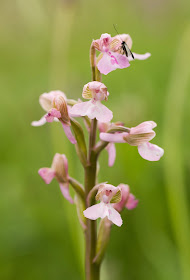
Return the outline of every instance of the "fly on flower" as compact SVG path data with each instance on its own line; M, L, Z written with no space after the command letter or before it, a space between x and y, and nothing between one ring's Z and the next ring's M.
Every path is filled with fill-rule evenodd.
M134 56L127 44L126 42L121 39L122 42L121 43L122 54L124 54L128 57L130 57L131 56L133 60L134 58ZM115 25L113 23L114 28L118 35L119 36L120 36L117 30Z

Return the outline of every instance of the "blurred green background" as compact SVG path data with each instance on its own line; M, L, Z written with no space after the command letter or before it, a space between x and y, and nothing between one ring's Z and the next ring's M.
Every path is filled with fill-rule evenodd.
M112 0L75 0L0 0L0 70L1 108L0 112L1 150L0 170L1 174L0 203L0 279L8 280L53 279L84 279L84 245L82 233L76 215L76 208L63 199L57 183L53 182L47 187L37 173L39 168L50 165L55 152L65 153L69 160L69 173L83 183L83 173L73 145L68 142L59 123L36 128L30 126L31 121L39 119L44 114L38 102L39 94L55 89L59 89L65 92L68 98L81 98L82 86L91 80L89 61L89 49L92 39L97 39L106 32L116 36L112 23L117 24L120 33L129 33L133 40L133 51L139 53L151 52L151 58L145 61L133 61L130 68L115 71L102 78L106 85L110 93L107 105L114 113L114 121L124 121L127 126L135 126L144 120L153 120L159 125L156 129L157 137L152 141L165 149L165 156L158 162L149 162L142 159L135 148L124 144L117 145L117 159L114 167L107 168L107 153L103 152L100 159L101 168L98 181L108 181L112 184L127 183L140 202L138 207L132 212L125 210L122 215L125 224L120 228L113 227L109 246L102 270L102 280L124 279L129 280L145 280L149 279L162 280L190 280L190 211L189 207L190 197L189 185L190 155L189 143L190 139L189 125L190 119L190 82L190 1Z

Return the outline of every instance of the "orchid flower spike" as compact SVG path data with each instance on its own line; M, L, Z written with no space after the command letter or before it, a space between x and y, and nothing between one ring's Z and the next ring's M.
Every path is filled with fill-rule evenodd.
M122 220L120 214L116 211L112 205L112 204L120 202L121 198L121 189L120 187L116 187L112 185L103 183L104 184L100 184L96 197L96 200L100 200L101 202L88 208L84 211L83 212L85 217L92 220L95 220L99 218L103 218L108 217L108 219L118 226L122 226Z
M71 197L69 193L69 184L68 165L68 161L65 155L63 154L56 153L53 159L52 166L49 168L46 167L44 168L39 169L38 173L42 178L46 184L50 184L54 177L56 179L59 184L61 191L64 197L71 203L73 203L73 199Z
M147 121L142 123L135 127L131 128L129 134L128 132L114 133L115 134L107 133L100 133L100 138L101 140L113 143L127 143L131 145L132 146L138 146L138 151L142 158L143 158L150 161L158 161L163 156L164 152L164 150L156 145L148 142L150 141L154 138L156 134L153 130L157 125L155 122L151 121Z
M110 166L110 167L114 165L116 157L116 151L115 144L113 143L109 143L106 147L106 149L108 153L108 166ZM121 126L124 124L120 122L114 123L103 123L99 122L98 124L98 128L100 132L100 133L105 132L106 132L114 126Z
M105 75L106 75L112 71L117 69L121 69L126 68L130 66L129 61L132 60L131 57L126 57L125 52L124 54L121 45L122 41L126 42L126 43L130 50L132 46L132 41L131 37L127 34L124 34L118 35L112 38L109 34L106 33L101 35L100 39L96 40L93 41L93 45L97 50L101 52L101 53L97 59L97 67L100 72ZM143 60L148 58L149 56L150 58L150 53L147 53L143 55L133 53L135 59Z
M67 105L66 98L65 94L63 92L59 91L51 91L51 92L40 95L39 102L41 106L47 113L47 114L42 117L39 121L34 121L32 122L32 126L39 126L43 125L47 122L60 121L62 124L65 133L67 137L72 144L76 144L76 140L74 136L72 134L70 126L71 126L70 121L70 115L72 118L72 116L68 110L69 109Z
M114 207L118 212L121 212L124 208L128 208L126 209L131 210L137 207L139 201L138 201L132 193L130 193L130 189L128 185L124 184L120 184L119 186L121 189L122 196L121 201L115 204Z
M90 82L84 86L82 96L86 99L90 99L90 101L84 102L80 102L74 105L71 110L71 114L81 116L87 116L91 119L92 119L96 118L98 121L103 122L109 122L113 117L113 113L105 106L101 104L102 99L107 101L107 99L109 94L107 90L107 87L102 83L95 81L91 82Z

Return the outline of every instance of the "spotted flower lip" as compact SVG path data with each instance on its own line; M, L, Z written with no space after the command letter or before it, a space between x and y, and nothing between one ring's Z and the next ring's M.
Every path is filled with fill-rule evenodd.
M107 87L102 83L95 81L92 82L90 82L84 86L82 96L86 99L90 99L90 101L84 102L80 102L74 105L71 109L71 114L81 116L87 116L91 119L95 118L99 121L104 122L108 122L113 118L113 114L107 107L100 103L104 100L106 101L109 95L109 92L107 91Z
M47 113L46 115L42 116L42 118L38 121L34 121L30 124L33 126L39 126L43 125L47 122L60 121L62 124L65 133L67 137L72 144L76 144L76 140L74 136L72 134L70 127L71 126L70 121L70 117L72 117L72 113L71 115L68 105L67 107L66 96L63 92L62 92L58 90L56 91L52 91L48 93L44 93L40 95L39 102L41 106Z
M99 218L103 218L108 217L108 219L118 226L122 226L122 220L120 214L114 209L113 204L119 202L121 199L121 191L120 187L116 187L112 185L103 183L104 184L100 184L96 197L96 200L100 200L101 202L90 207L89 207L84 211L83 212L85 217L92 220L95 220Z
M96 61L98 70L103 74L106 75L112 71L117 69L121 69L126 68L130 66L129 61L134 60L130 57L126 57L126 56L123 52L121 46L121 41L125 41L129 48L131 49L132 45L132 40L130 36L131 35L125 34L118 35L112 38L110 34L105 33L101 35L100 39L96 40L93 41L93 46L102 53L99 56ZM141 54L137 54L133 52L134 58L134 59L143 60L147 59L151 55L150 53L146 53L142 55Z
M156 145L148 142L150 141L154 138L156 134L152 129L156 127L156 123L152 121L146 121L148 122L144 122L137 126L130 129L130 132L112 133L114 134L108 133L100 133L100 139L111 143L127 143L133 146L138 146L138 151L142 158L143 158L150 161L157 161L163 156L164 152L164 150Z
M56 179L59 184L60 188L61 191L64 197L71 203L73 203L73 199L71 197L69 193L69 183L68 166L68 162L66 156L63 154L56 153L53 159L52 166L49 168L46 167L42 168L39 169L38 173L42 178L46 184L50 184L54 177Z

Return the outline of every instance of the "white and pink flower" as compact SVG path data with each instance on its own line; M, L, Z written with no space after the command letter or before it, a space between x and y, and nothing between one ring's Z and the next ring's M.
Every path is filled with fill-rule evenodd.
M129 62L132 58L126 56L122 51L121 45L122 41L125 41L130 49L131 49L132 45L132 41L131 37L127 34L124 34L118 35L112 38L110 34L105 33L101 35L100 39L96 40L93 41L93 44L96 49L101 52L101 53L97 59L97 67L100 72L105 75L106 75L112 71L117 69L121 69L126 68L130 66ZM149 56L150 58L150 53L147 53L143 55L133 53L135 59L143 60L148 58Z
M45 124L47 122L60 121L62 124L65 133L67 137L72 144L76 144L76 140L74 136L72 134L70 126L71 126L70 121L70 117L72 117L72 114L70 114L70 109L66 102L66 95L62 92L58 90L56 91L52 91L48 93L44 93L40 95L39 102L41 106L47 113L38 121L34 121L30 124L33 126L41 126Z
M96 119L101 122L108 122L113 118L113 114L107 107L100 103L104 100L107 101L109 94L107 90L107 87L102 83L95 81L91 82L90 82L84 86L82 96L86 99L90 99L90 101L84 102L80 102L74 105L71 110L71 114L78 116L87 116L91 119Z
M71 203L73 203L73 199L71 197L69 193L69 183L68 166L68 162L66 156L63 154L56 153L53 159L52 165L50 168L46 167L39 169L38 173L42 178L46 184L50 184L54 177L56 179L59 184L61 191L64 197Z
M156 145L151 143L148 143L155 137L156 133L152 130L157 126L155 122L151 121L147 121L142 123L135 127L131 128L129 134L128 132L112 133L100 133L100 139L107 142L114 143L127 143L131 145L132 146L136 146L138 147L138 151L142 158L143 158L150 161L157 161L163 156L164 152L164 150Z
M99 218L103 219L103 218L107 217L109 220L115 224L120 227L122 224L122 220L120 215L114 208L114 203L116 203L120 202L121 198L121 190L120 186L116 187L112 185L103 183L99 185L99 188L96 196L96 200L100 200L100 203L99 203L88 208L84 211L83 212L85 217L92 220L95 220Z

